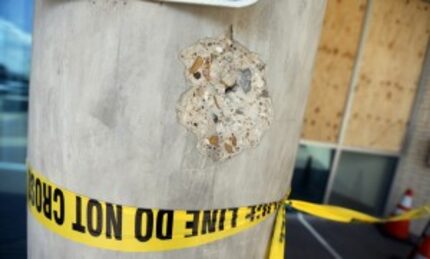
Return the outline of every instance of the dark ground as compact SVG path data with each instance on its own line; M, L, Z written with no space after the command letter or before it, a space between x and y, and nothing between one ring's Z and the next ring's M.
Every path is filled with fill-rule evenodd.
M305 220L315 229L340 256L340 258L356 259L395 259L406 258L413 245L407 243L394 240L386 237L380 233L375 225L355 224L343 224L330 222L307 216L304 216ZM22 259L26 258L26 225L25 200L24 195L11 194L7 193L0 193L0 203L4 206L0 206L0 259ZM328 251L311 233L298 218L296 214L288 214L287 223L287 241L286 258L291 259L305 259L309 258L314 259L336 258L331 255Z
M409 241L398 241L386 236L380 231L376 225L366 224L347 224L331 222L308 216L304 216L305 220L316 230L316 232L341 256L337 258L354 259L394 259L407 258L413 247L413 242ZM298 219L297 214L288 214L287 219L287 239L286 258L290 259L309 258L327 259L336 258L332 255L327 250Z
M0 209L0 259L26 259L26 211L25 196L21 194L13 194L0 192Z

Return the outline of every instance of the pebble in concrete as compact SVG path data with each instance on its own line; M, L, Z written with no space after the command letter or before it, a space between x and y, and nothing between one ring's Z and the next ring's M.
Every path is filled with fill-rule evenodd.
M206 38L187 48L181 52L180 58L186 68L185 75L187 82L191 87L181 96L177 106L177 113L179 122L190 131L195 134L198 140L197 147L201 153L216 161L224 160L232 157L247 149L257 147L265 131L269 128L273 118L272 104L265 80L265 65L260 59L257 54L250 51L239 43L226 37L219 38Z

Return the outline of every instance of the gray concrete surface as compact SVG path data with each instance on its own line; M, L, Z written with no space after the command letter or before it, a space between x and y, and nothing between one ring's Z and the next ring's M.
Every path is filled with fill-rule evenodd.
M325 0L261 0L251 7L240 9L225 9L135 0L80 0L76 1L40 0L36 2L33 39L33 51L30 93L28 159L32 166L55 183L74 192L116 203L142 207L174 209L202 209L240 206L280 200L287 191L292 174L305 104L325 6ZM181 50L206 37L217 37L225 34L231 27L234 32L234 39L258 54L267 66L266 78L274 110L274 121L257 148L248 150L233 158L219 163L203 157L196 148L196 138L178 123L176 109L181 94L188 88L184 76L184 68L178 57ZM272 230L272 219L253 229L229 239L206 246L163 253L121 253L93 248L58 237L40 226L34 219L28 216L28 251L32 258L143 258L147 259L176 258L264 258Z

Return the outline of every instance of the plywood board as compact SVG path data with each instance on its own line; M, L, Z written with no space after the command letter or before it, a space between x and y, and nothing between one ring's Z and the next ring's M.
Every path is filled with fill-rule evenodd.
M399 151L401 146L419 80L422 65L430 33L430 4L420 0L393 0L389 1L383 0L374 0L373 3L368 37L364 46L362 62L349 122L348 122L345 140L346 145L391 151Z
M338 137L353 66L356 54L367 2L366 0L330 0L328 3L314 69L310 96L308 97L308 101L302 133L302 138L310 140L314 140L328 142L336 142Z

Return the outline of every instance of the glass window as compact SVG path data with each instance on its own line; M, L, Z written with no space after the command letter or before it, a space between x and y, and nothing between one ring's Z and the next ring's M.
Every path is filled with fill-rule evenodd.
M33 14L33 0L0 0L0 202L8 206L0 212L0 230L1 234L0 243L0 258L27 258L26 251L26 223L25 168L27 137L27 122L29 75L30 71L32 18Z
M32 0L2 0L0 3L0 171L22 170L25 163L26 153L27 131L28 92L31 51L31 36L33 4Z
M354 209L376 215L382 215L383 209L392 180L397 161L397 158L393 157L375 155L352 152L342 152L337 172L330 197L330 203Z
M326 186L332 163L334 151L332 149L305 145L300 145L297 156L292 183L292 189L291 198L321 203L323 200Z

